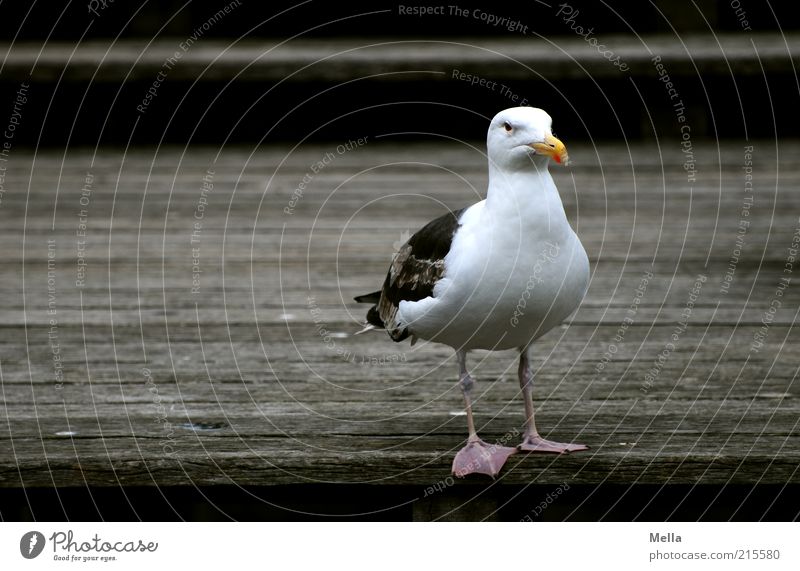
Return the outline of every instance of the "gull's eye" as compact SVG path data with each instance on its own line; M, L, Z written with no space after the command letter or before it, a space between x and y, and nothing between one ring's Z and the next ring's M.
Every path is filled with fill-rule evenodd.
M504 122L503 126L506 131L507 132L511 132L513 129L512 125L508 122Z

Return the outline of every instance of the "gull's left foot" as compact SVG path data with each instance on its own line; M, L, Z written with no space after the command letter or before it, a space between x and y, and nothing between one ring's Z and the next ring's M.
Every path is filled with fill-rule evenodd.
M499 473L509 456L516 453L518 449L496 445L490 445L479 439L468 441L466 446L459 451L454 460L451 472L457 477L462 478L473 473L487 474L493 478Z
M546 440L537 435L535 436L528 436L518 447L521 451L539 453L555 453L557 454L588 450L588 446L580 444L566 443L562 443Z

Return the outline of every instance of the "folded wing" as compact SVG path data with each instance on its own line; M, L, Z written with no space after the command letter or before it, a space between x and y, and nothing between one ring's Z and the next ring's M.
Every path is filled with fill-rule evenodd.
M367 314L367 324L386 329L394 341L402 341L409 336L408 324L398 323L397 318L398 307L401 301L418 301L432 296L434 287L444 274L445 268L444 260L450 250L454 235L459 226L459 221L466 208L443 215L432 221L417 232L394 254L392 263L381 290L354 298L357 302L374 304Z

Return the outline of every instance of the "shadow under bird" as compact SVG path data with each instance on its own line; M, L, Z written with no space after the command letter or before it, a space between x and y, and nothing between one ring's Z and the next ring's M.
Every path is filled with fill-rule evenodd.
M528 106L503 110L491 120L487 137L489 182L486 200L436 218L413 235L395 254L381 290L354 298L357 302L370 303L365 330L384 328L396 343L410 338L412 345L420 338L454 347L459 370L459 383L465 402L469 435L466 445L456 454L452 470L457 477L478 473L496 476L510 455L517 452L564 453L588 449L582 444L556 442L542 438L535 425L532 392L531 346L535 340L560 323L578 307L588 287L590 272L587 254L568 221L557 189L548 170L550 160L563 165L569 161L565 145L551 133L552 118L542 110ZM466 368L467 352L472 349L503 350L518 347L520 354L518 375L526 413L523 441L515 448L488 444L477 435L472 414L471 392L475 382Z

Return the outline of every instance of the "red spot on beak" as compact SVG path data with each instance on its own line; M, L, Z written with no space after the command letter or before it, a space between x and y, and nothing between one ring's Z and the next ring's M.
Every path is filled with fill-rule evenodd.
M557 154L553 156L554 161L559 164L561 163L561 159L559 155L558 156Z

